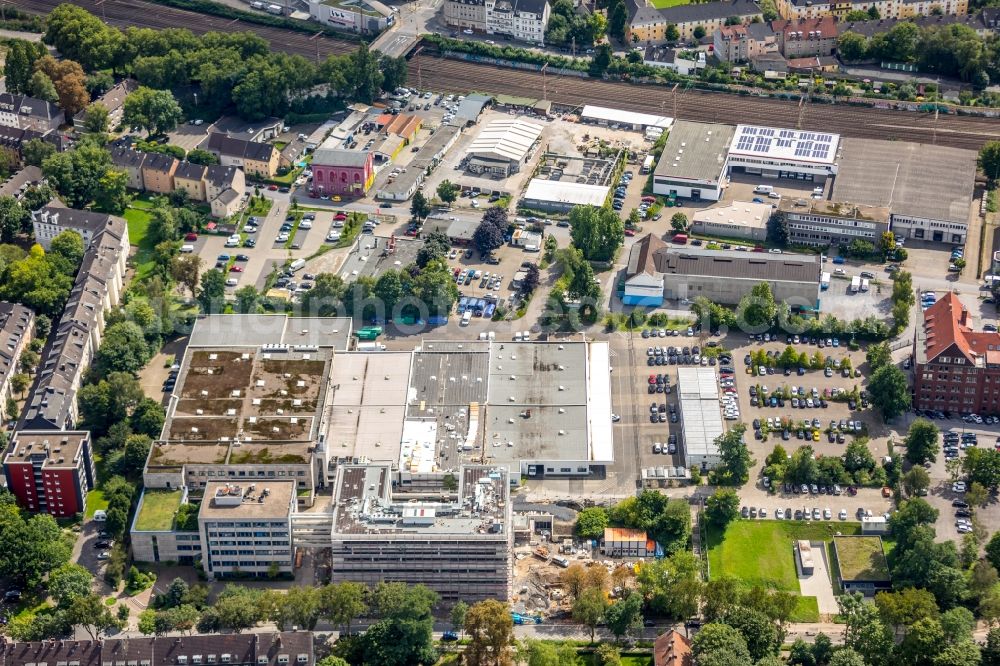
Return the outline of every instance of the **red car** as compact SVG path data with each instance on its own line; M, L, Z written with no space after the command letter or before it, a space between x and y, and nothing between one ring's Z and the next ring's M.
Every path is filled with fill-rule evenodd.
M624 231L624 235L628 237L634 237L635 235L635 231L631 229L627 229Z
M230 272L243 272L243 268L240 266L236 265L232 265L229 269Z
M187 241L195 241L199 238L197 234L193 232L190 232L185 235L184 240Z
M276 191L278 190L278 186L273 184L268 187L268 190L272 191Z
M348 218L346 214L341 212L336 214L333 219L339 221L344 221Z
M645 196L640 200L643 202L651 203L655 203L656 201L655 197L651 196Z
M654 375L650 375L648 379L648 383L651 384L655 384L656 382L656 376Z

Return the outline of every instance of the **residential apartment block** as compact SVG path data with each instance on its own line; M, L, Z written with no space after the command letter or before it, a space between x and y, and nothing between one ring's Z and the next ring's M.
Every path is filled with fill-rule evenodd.
M814 19L830 15L841 21L851 11L860 10L865 12L874 8L882 19L901 19L922 16L928 16L935 12L950 15L963 15L968 13L968 0L776 0L776 9L782 18L790 20Z
M124 219L114 216L53 206L49 205L32 214L37 242L47 247L53 237L64 230L74 230L83 236L86 250L67 303L59 322L50 333L20 424L21 429L56 430L71 429L77 420L76 394L85 371L90 365L97 351L105 326L105 313L119 302L123 289L129 245L127 226Z
M917 327L913 345L914 371L914 407L924 410L937 410L963 413L1000 414L1000 334L972 330L968 310L953 292L949 292L923 313L923 325Z
M15 397L11 384L12 377L17 374L21 353L27 346L33 336L35 318L33 311L19 304L0 302L0 420L5 421L17 418L17 413L7 413L7 401Z
M973 30L981 37L988 37L996 34L1000 28L1000 11L996 8L985 8L973 14L947 14L911 17L902 20L910 21L922 28L936 27L945 28L956 24L965 26ZM847 32L851 32L862 35L870 39L878 34L888 32L902 19L882 19L878 20L843 22L837 25L838 35Z
M740 23L748 24L756 17L762 20L762 14L758 5L752 0L719 0L697 4L688 4L662 9L657 9L651 6L641 7L634 13L628 27L627 41L643 46L664 44L667 40L666 33L668 25L676 25L680 40L687 41L693 40L695 30L699 27L703 28L706 35L713 35L715 31L725 26L727 19L736 18Z
M5 666L302 666L314 666L313 633L306 631L270 632L148 637L135 636L120 638L104 637L99 640L50 640L38 642L0 642L0 665Z
M192 201L206 202L210 204L213 217L220 218L228 217L238 212L243 199L246 183L244 171L236 166L209 165L205 166L177 160L169 155L141 152L128 149L119 149L112 152L112 163L126 173L129 189L167 193L177 190L185 190Z
M108 126L112 131L121 124L124 111L124 103L127 96L136 90L139 86L138 82L133 79L125 79L100 96L94 103L99 103L108 110ZM74 128L78 130L83 129L86 116L86 108L73 117Z
M883 233L890 229L890 209L886 207L839 203L826 200L785 198L780 202L779 210L785 216L790 244L819 246L838 245L848 245L855 240L864 240L878 247Z
M443 14L446 26L473 30L481 33L501 35L520 41L544 46L544 35L551 12L551 8L548 0L445 0Z
M291 532L291 518L296 506L296 485L292 481L263 482L240 485L215 480L206 486L198 517L202 548L202 565L209 578L238 574L262 577L279 573L292 573L294 554Z
M510 482L507 468L475 465L462 466L459 475L457 497L444 500L442 487L394 497L390 464L346 465L339 467L335 484L331 572L334 582L353 581L373 586L380 581L422 583L434 590L447 602L462 600L473 602L489 598L508 599L511 593L513 532L511 526Z
M58 518L66 518L85 513L87 494L95 485L96 477L89 431L19 431L14 434L2 461L7 487L16 497L19 505L32 512L48 513Z
M738 24L730 26L724 26L715 31L713 38L714 52L719 59L728 62L746 62L766 54L778 52L778 39L771 27L764 23L753 23L751 24Z
M0 125L23 129L33 130L44 133L56 129L65 122L65 114L55 105L43 100L32 98L27 96L3 92L0 96Z
M241 139L217 132L212 132L207 142L202 147L218 157L222 166L234 166L242 168L246 174L262 179L271 178L276 174L280 159L280 154L271 144L261 143Z
M788 59L792 59L810 56L830 56L836 51L838 33L835 21L831 15L817 18L790 21L786 20L772 21L771 27L777 36L781 53Z

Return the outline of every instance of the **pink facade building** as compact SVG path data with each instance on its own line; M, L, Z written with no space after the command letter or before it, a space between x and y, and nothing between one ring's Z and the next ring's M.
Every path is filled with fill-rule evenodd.
M373 186L375 174L373 156L372 152L334 148L321 146L315 151L311 167L313 175L312 189L319 195L363 196Z

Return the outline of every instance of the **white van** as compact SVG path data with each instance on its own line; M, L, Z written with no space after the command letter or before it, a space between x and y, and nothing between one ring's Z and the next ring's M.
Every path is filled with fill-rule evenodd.
M193 253L195 248L194 249L194 245L186 244L181 246L180 251L182 253Z
M241 237L237 234L233 234L228 238L226 242L225 247L230 247L230 248L239 246L241 242Z
M300 258L292 261L289 267L289 270L294 273L300 270L305 266L306 262L305 260Z
M460 321L460 326L467 326L471 322L472 314L472 310L465 310Z
M230 278L226 280L226 286L229 287L233 287L237 286L238 282L238 278Z
M93 520L97 522L105 522L107 519L107 514L105 510L96 510L94 513Z
M767 185L759 185L754 188L754 193L759 194L769 194L774 191L773 186Z

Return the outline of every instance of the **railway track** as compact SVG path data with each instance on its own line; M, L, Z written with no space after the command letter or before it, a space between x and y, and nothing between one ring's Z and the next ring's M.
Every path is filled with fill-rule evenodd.
M314 37L304 33L203 14L138 0L72 0L72 4L82 7L111 25L123 29L131 26L156 29L173 28L185 28L198 35L211 31L222 32L251 31L268 41L273 49L314 59L321 60L332 54L345 54L357 49L358 43L345 40L340 40L323 35ZM64 0L16 0L15 4L18 9L37 14L47 14Z
M1000 139L1000 120L968 116L950 116L835 105L808 104L801 108L795 102L693 90L672 93L667 87L637 85L557 75L495 67L420 54L410 60L410 80L439 92L466 93L474 90L536 98L544 91L545 97L560 105L574 107L589 103L704 122L763 124L833 132L856 138L903 140L977 150L986 141ZM251 31L268 40L272 48L318 60L355 50L357 43L216 17L137 0L72 0L115 27L186 28L195 33ZM17 0L18 9L45 15L62 0Z
M537 98L546 90L546 98L560 105L576 107L586 104L598 104L627 110L675 116L681 119L706 122L762 124L834 132L848 137L910 141L977 150L987 140L1000 140L1000 120L979 117L940 115L936 120L934 114L884 110L841 105L807 104L801 108L794 102L695 90L688 90L675 94L665 87L638 85L548 74L545 78L538 72L501 68L418 54L410 60L410 82L421 81L440 92L466 93L472 90Z

